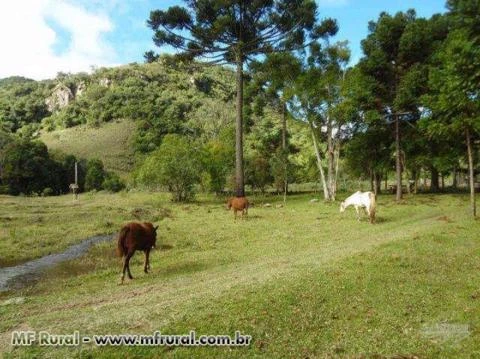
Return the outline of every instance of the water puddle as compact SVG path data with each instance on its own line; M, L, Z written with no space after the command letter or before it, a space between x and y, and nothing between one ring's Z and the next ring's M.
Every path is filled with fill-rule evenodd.
M113 239L113 235L101 235L91 237L77 244L68 247L64 252L45 256L16 266L0 268L0 292L9 290L10 289L17 289L24 286L29 283L38 279L42 271L64 261L75 259L82 255L93 245L105 241Z

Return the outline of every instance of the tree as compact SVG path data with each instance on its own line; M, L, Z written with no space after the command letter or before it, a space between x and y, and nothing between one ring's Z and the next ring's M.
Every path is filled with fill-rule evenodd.
M344 80L345 67L349 59L349 51L344 41L331 45L327 41L323 43L317 42L312 43L309 49L309 54L303 62L301 74L297 78L292 92L293 96L292 107L297 118L307 122L311 130L311 134L318 167L323 188L325 200L335 200L336 184L336 166L339 154L339 140L341 136L341 129L345 119L336 109L342 102L341 90ZM325 24L323 37L327 40L328 36L333 35L338 31L337 24L333 21ZM324 171L321 144L322 139L326 144L327 176Z
M125 184L117 174L112 172L106 172L104 181L102 185L103 189L104 189L111 192L118 192L125 188Z
M95 190L99 190L103 189L103 185L105 178L105 172L103 164L101 160L97 159L92 159L87 162L87 169L85 179L85 190L88 191Z
M365 109L371 110L373 104L380 117L380 121L389 123L394 125L395 141L395 160L397 190L396 195L397 202L402 196L402 157L405 153L400 146L403 121L416 122L420 115L420 96L427 91L427 77L429 60L438 43L444 39L447 27L439 16L435 16L430 20L421 19L417 18L414 9L406 12L399 12L393 16L386 13L381 13L377 21L369 23L369 35L361 42L364 55L357 66L365 77L374 98L373 103L366 103Z
M288 111L287 103L292 92L291 90L297 77L299 76L301 69L300 61L291 53L282 52L278 53L269 54L263 62L254 62L252 68L254 77L253 86L260 88L265 95L267 102L279 111L282 116L282 135L281 150L278 149L273 159L272 157L275 181L278 188L280 177L283 182L284 203L285 203L288 190L289 169L290 165L288 157L289 153L287 125Z
M475 188L474 183L474 143L473 138L478 136L480 129L480 105L478 99L480 95L480 88L477 82L471 81L472 67L480 75L480 49L471 38L465 29L458 29L450 33L444 46L439 52L440 66L431 72L430 79L431 93L424 97L426 105L430 111L425 120L425 126L428 134L432 136L455 137L463 137L465 141L467 162L468 162L471 210L472 216L476 216Z
M13 195L24 194L41 193L46 188L50 188L56 194L62 193L68 185L66 185L66 175L64 170L61 165L50 158L47 148L43 142L22 140L12 142L5 146L0 157L1 177L2 183L8 187L8 192Z
M194 197L195 191L194 186L199 183L201 170L201 161L199 148L185 137L174 134L170 134L165 136L160 147L156 150L148 157L140 168L137 177L138 181L150 187L159 185L164 186L172 193L174 201L186 201L190 200Z
M288 1L284 0L255 1L235 0L230 1L218 0L185 0L186 7L174 6L165 11L157 10L151 12L148 24L154 32L154 41L157 46L169 45L181 51L180 56L190 59L200 57L215 63L228 63L236 66L236 87L237 91L236 110L236 196L244 196L243 149L243 103L244 65L256 56L279 51L297 49L303 46L308 35L316 36L318 28L316 24L316 2L312 0Z
M210 190L218 194L222 193L226 184L227 179L227 175L233 166L233 153L229 147L219 140L211 140L203 147L203 165L210 178Z

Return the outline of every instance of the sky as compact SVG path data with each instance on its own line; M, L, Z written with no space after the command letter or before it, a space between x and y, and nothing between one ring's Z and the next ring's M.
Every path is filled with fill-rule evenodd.
M22 76L35 79L54 78L58 72L76 73L84 71L89 72L96 67L115 66L135 62L143 62L143 54L150 49L159 52L167 51L155 47L152 41L153 32L145 25L150 11L156 9L165 9L172 5L182 5L184 1L176 0L0 0L0 78L11 76ZM317 0L320 18L330 17L337 19L340 29L334 41L348 40L352 52L351 63L355 64L362 55L360 41L368 35L367 25L370 20L376 20L381 11L385 11L392 14L414 8L419 17L430 17L433 13L445 13L445 0Z

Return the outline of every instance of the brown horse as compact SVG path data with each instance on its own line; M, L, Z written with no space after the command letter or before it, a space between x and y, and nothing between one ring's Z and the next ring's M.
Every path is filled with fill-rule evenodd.
M153 227L152 223L146 222L142 223L132 222L123 226L119 234L118 240L117 253L119 256L123 256L123 270L121 280L122 285L123 283L126 271L128 271L128 278L133 279L130 271L129 264L130 259L136 250L141 250L145 252L144 272L147 273L150 268L149 257L150 250L155 246L158 226Z
M229 209L233 208L234 215L235 221L237 218L237 211L241 211L242 213L242 218L248 216L249 200L245 197L233 197L228 199L227 204L227 209Z

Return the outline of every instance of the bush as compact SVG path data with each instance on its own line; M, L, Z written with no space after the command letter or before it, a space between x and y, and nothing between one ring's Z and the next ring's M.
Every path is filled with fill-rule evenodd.
M139 170L137 176L137 180L141 183L147 186L152 187L159 185L166 187L172 194L174 201L185 201L190 200L194 197L195 191L195 185L199 183L200 179L201 168L199 151L194 144L190 142L187 138L177 135L172 134L165 136L160 147L149 156Z
M114 173L108 172L103 183L103 188L108 191L113 192L118 192L124 189L125 188L125 184L118 175Z
M42 195L44 197L50 196L54 195L54 192L52 188L48 187L46 187L42 192L41 196Z
M273 179L271 174L271 170L270 165L267 159L258 154L251 158L247 158L245 162L245 182L253 187L251 189L259 189L263 194L267 186L272 183Z
M101 190L103 188L103 184L105 179L105 172L102 161L98 159L92 159L87 162L87 170L85 180L85 191L97 190Z
M233 148L226 145L218 140L212 140L204 146L203 157L204 167L210 177L209 180L209 189L219 195L224 190L227 180L227 175L234 167L234 153Z

